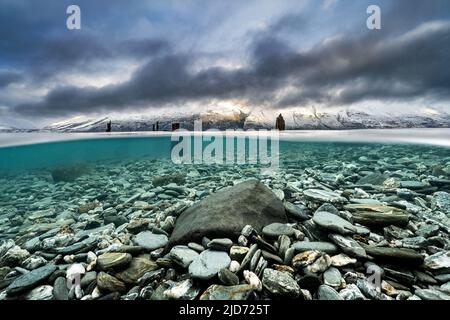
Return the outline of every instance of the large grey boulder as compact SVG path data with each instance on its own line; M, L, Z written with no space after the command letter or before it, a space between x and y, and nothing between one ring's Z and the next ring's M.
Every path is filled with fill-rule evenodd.
M200 242L203 237L213 238L229 238L234 239L238 237L242 229L246 225L250 225L260 232L264 226L268 225L275 222L287 223L284 205L271 190L259 181L255 179L251 179L228 188L219 191L198 202L183 212L178 218L169 242L169 246L180 244L186 244L190 242Z

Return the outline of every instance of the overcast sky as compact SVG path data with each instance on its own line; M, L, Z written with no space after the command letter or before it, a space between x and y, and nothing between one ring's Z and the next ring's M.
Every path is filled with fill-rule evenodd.
M113 112L144 112L150 109L163 111L188 105L202 110L203 106L218 103L236 104L240 106L279 109L314 106L325 108L348 106L366 108L386 104L403 108L427 105L450 111L450 1L446 0L232 0L222 1L182 0L178 1L108 0L101 1L63 0L0 0L0 123L14 123L24 121L39 123L80 115L105 114ZM66 25L66 7L75 3L81 7L81 30L67 30ZM382 30L367 30L367 6L375 3L381 7Z

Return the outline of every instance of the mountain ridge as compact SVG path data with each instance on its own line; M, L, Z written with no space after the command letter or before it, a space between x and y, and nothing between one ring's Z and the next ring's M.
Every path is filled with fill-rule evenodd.
M63 132L105 132L108 121L112 122L112 131L120 132L135 131L152 131L154 125L158 122L160 131L170 131L174 122L179 123L182 129L194 130L194 120L202 120L203 130L214 128L219 130L232 129L274 129L275 119L279 111L275 112L262 109L245 112L239 108L229 111L216 111L210 110L203 113L174 113L166 115L144 115L108 116L104 115L96 117L79 116L50 124L40 129L40 131ZM450 128L450 113L427 108L423 111L405 113L369 112L347 108L334 111L320 111L315 108L299 111L287 111L281 112L286 122L286 130L337 130L360 129L419 128ZM0 125L0 131L8 131L7 126ZM9 131L19 130L10 127Z

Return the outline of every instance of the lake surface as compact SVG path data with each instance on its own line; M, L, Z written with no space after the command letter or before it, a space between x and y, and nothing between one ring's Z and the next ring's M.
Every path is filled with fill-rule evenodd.
M0 279L1 283L9 283L24 276L20 270L37 270L38 278L57 268L68 271L71 267L85 270L92 261L92 255L116 262L121 259L120 266L110 269L94 265L89 268L98 272L95 277L104 287L95 291L95 286L84 287L79 295L90 299L120 290L120 299L165 299L183 291L176 299L188 299L215 296L232 298L231 293L220 287L208 287L219 282L216 276L205 281L187 280L206 270L192 270L163 259L161 248L167 244L180 213L197 202L207 200L209 196L250 179L257 179L268 188L266 195L247 193L255 199L233 205L238 210L273 199L289 217L289 225L272 227L262 235L269 245L257 244L272 253L263 253L251 271L268 284L262 292L247 288L241 298L265 299L276 295L279 289L270 287L286 281L298 281L310 271L323 280L325 270L330 270L330 278L345 282L344 276L349 271L362 275L357 287L370 299L394 299L398 297L450 298L447 294L430 285L429 278L410 280L414 272L425 272L439 286L450 280L446 257L450 244L450 129L399 130L305 131L280 133L279 140L263 139L255 133L238 133L233 136L234 146L228 150L227 140L202 138L200 134L186 138L189 143L178 156L190 154L195 161L196 139L200 138L200 149L203 153L213 143L222 142L223 154L214 152L217 162L194 161L174 162L173 151L179 144L178 140L172 142L170 133L61 134L52 133L0 134ZM390 270L385 278L393 283L401 283L404 293L390 292L374 295L368 289L364 266L367 261L366 250L375 256L375 262ZM41 281L19 289L12 284L0 290L0 299L23 298L17 292L29 299L53 298L52 288L57 284ZM310 288L309 294L315 298L322 294L353 298L355 294L346 290L339 282L324 289ZM319 245L310 252L313 265L303 265L289 254L300 254L299 248L311 248L319 242L326 242L325 247ZM251 144L266 146L269 162L252 161ZM155 261L160 263L161 276L151 284L138 281L145 273L155 270ZM295 278L270 271L282 262L295 271ZM233 244L249 248L254 238L237 239L224 232L220 238L230 237ZM285 297L309 297L293 283ZM109 276L117 277L125 282L113 288ZM193 238L190 245L200 251L204 250L198 239ZM184 246L178 254L199 255ZM227 150L233 151L233 161L227 163ZM360 215L375 215L380 217L363 220ZM237 160L242 149L245 155L241 164ZM106 252L115 253L114 259L101 255ZM127 267L132 258L133 262L125 274L119 272ZM221 199L223 206L236 199ZM245 142L244 148L239 150L238 139ZM229 262L228 251L222 258ZM226 219L227 211L219 217ZM211 227L217 232L214 220Z

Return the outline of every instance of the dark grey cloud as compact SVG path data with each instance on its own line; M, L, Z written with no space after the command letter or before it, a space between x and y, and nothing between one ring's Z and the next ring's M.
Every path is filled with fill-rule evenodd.
M408 34L382 40L374 39L369 34L359 37L337 39L329 43L321 44L306 52L299 53L271 37L260 38L254 45L252 64L247 68L236 71L222 68L209 68L200 72L190 72L188 67L194 58L186 55L174 54L152 59L135 73L129 81L123 84L108 86L100 89L68 87L53 90L42 102L18 106L17 112L24 113L38 112L45 114L65 114L74 110L85 112L96 110L118 110L128 106L144 106L207 98L227 98L238 97L254 103L269 103L281 107L318 102L326 102L332 105L348 104L369 99L408 99L423 95L450 96L450 62L448 58L450 51L450 24L442 22L421 27ZM276 90L291 84L302 91L275 102ZM335 93L339 89L339 94Z
M178 44L167 39L163 33L157 38L146 38L132 35L104 37L98 32L56 34L51 36L42 32L32 37L33 50L24 55L24 44L17 40L8 48L0 39L0 51L6 51L11 66L19 65L26 69L27 76L36 78L49 77L61 72L77 70L96 72L99 63L114 63L115 59L134 59L141 65L127 81L99 88L70 86L66 83L51 90L42 99L13 106L14 113L23 116L39 115L48 117L65 116L75 113L87 113L103 111L120 111L130 108L166 107L188 101L201 101L209 99L242 99L253 105L262 105L281 108L321 103L331 106L345 105L374 99L382 101L405 100L428 96L446 100L450 99L450 22L450 2L437 0L429 2L425 8L422 1L413 0L409 1L399 0L394 3L383 1L383 29L379 31L370 31L365 28L365 10L360 14L356 31L342 30L334 32L341 35L330 39L317 38L314 46L300 49L286 40L286 34L313 32L314 27L308 14L286 13L281 19L271 22L265 30L249 33L248 63L241 68L205 67L199 70L192 68L204 53L194 47L189 50L181 50ZM279 94L284 88L290 88L290 93ZM421 13L416 12L415 4Z
M9 71L0 71L0 88L7 86L10 84L21 81L23 79L23 75L17 72Z

